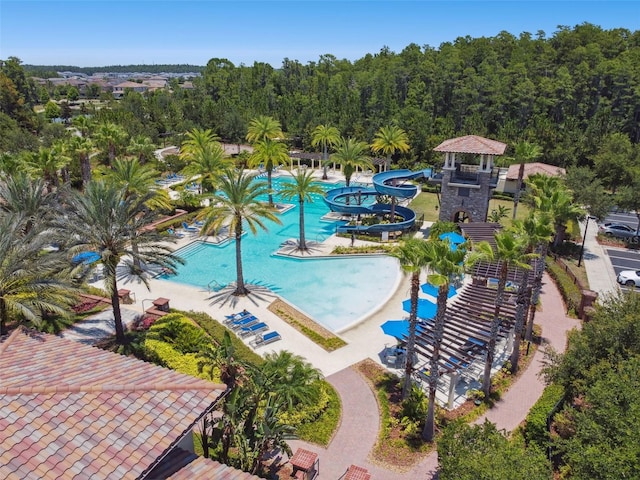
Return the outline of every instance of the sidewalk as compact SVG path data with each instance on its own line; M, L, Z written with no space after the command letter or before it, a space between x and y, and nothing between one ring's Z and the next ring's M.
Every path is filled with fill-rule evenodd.
M597 242L597 224L593 221L589 221L588 227L584 221L580 224L582 236L585 238L583 256L583 260L589 283L590 289L598 293L598 298L602 299L612 294L616 294L620 292L616 279L616 275L609 258L605 251L604 247ZM585 226L587 226L586 239L584 235L585 230Z
M354 464L367 468L372 474L372 478L394 480L407 480L436 478L435 474L438 464L436 451L432 452L408 472L399 472L388 470L371 462L368 456L377 440L379 417L376 399L370 388L357 372L349 368L326 378L339 392L343 407L342 422L335 437L327 449L299 441L290 442L294 451L299 446L318 453L320 460L320 478L339 478L350 464ZM534 355L531 363L500 401L475 423L483 423L485 418L496 424L497 428L511 431L521 423L530 409L540 396L544 388L544 382L539 376L544 355L544 346L549 345L561 353L565 349L567 332L580 326L580 321L566 316L566 309L560 294L549 276L545 273L541 295L541 309L536 316L536 323L542 327L543 344Z

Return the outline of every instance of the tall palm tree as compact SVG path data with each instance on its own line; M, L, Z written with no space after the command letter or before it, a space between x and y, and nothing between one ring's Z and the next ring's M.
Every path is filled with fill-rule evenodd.
M298 249L303 251L308 250L305 237L304 216L304 206L305 202L313 202L313 194L323 195L324 191L321 186L313 182L313 173L309 171L299 170L293 177L293 182L283 184L279 192L282 198L286 200L297 198L299 206L299 236Z
M104 172L106 179L118 186L125 189L127 196L136 195L143 195L147 193L151 193L150 198L146 205L147 209L158 211L167 211L172 209L171 200L167 190L157 187L156 180L159 173L149 164L143 164L136 158L132 159L116 159L113 164L111 169L106 169Z
M137 135L132 137L129 144L127 148L127 153L136 157L141 164L143 164L153 158L153 153L155 149L155 146L150 138L143 135Z
M215 135L209 130L194 129L186 134L187 139L183 142L180 154L180 158L188 163L183 169L183 173L192 176L199 175L201 180L202 190L206 192L213 191L220 177L226 169L230 168L233 164L232 158L226 156L223 148Z
M385 167L384 166L386 172L390 169L391 161L391 157L397 152L405 153L409 151L408 137L405 131L396 125L390 125L392 126L381 127L375 135L371 148L374 153L382 153L386 156Z
M259 199L268 193L266 185L262 182L255 183L253 176L243 172L229 169L220 179L219 194L214 196L210 206L205 209L200 217L204 219L204 224L201 230L202 234L212 231L216 231L223 227L228 227L236 242L236 265L237 279L233 295L244 296L250 293L244 282L242 258L241 242L245 224L255 236L257 229L267 230L264 220L270 220L280 225L281 223L272 209Z
M111 166L121 148L126 142L127 136L127 132L120 126L111 122L103 122L98 125L93 135L95 142L98 146L107 156L107 166Z
M468 259L470 265L480 261L486 261L500 264L497 290L494 305L494 312L491 324L489 341L487 348L482 388L486 398L489 398L491 390L491 372L494 359L498 333L501 321L500 316L502 306L504 302L504 295L508 274L510 267L517 267L523 269L531 269L530 260L536 255L526 252L526 242L508 229L494 233L496 245L495 249L486 241L479 242L474 247Z
M358 141L352 138L347 138L341 137L337 144L335 151L331 156L332 161L339 163L342 167L343 173L345 177L346 187L350 185L351 178L357 168L364 169L373 169L371 161L367 154L368 146L366 143Z
M439 371L440 349L444 333L446 311L449 288L455 277L465 273L463 264L466 254L466 248L465 244L458 245L457 249L452 249L450 242L437 239L426 242L424 244L428 272L427 281L438 288L437 305L433 334L433 351L430 359L429 382L429 400L426 420L422 435L425 440L431 442L435 434L435 402Z
M524 141L516 144L514 160L520 164L519 168L515 194L514 196L513 219L515 219L521 192L524 174L525 163L533 162L541 156L542 156L542 148L537 145Z
M280 122L269 116L260 115L250 121L246 138L251 144L263 140L268 139L272 140L285 138Z
M66 149L70 158L78 160L80 167L80 171L82 183L83 190L91 180L92 171L91 169L90 158L94 148L94 145L90 138L74 136L66 143Z
M340 132L336 127L327 125L318 125L312 132L311 146L315 146L322 145L322 156L323 174L322 179L324 180L328 179L327 171L329 166L328 147L336 145L340 138Z
M37 326L41 324L43 314L48 313L67 317L78 292L61 273L68 268L68 262L64 262L62 255L56 252L42 253L50 243L51 237L48 231L41 229L39 224L25 232L23 215L12 213L3 213L0 217L0 291L0 335L7 334L7 323L26 321Z
M402 270L411 275L410 297L410 301L409 329L407 342L405 372L402 394L403 398L407 398L411 388L411 375L413 371L413 359L415 355L415 348L417 321L418 297L420 289L420 274L427 264L429 260L426 254L425 245L425 241L415 238L410 238L403 242L392 250L390 255L398 259Z
M585 210L579 205L574 202L572 192L566 185L562 179L558 177L550 177L545 175L537 174L527 179L528 190L530 190L529 198L536 210L549 213L553 222L555 233L553 241L553 247L557 248L563 244L568 223L583 219L585 215Z
M91 127L92 122L87 116L83 115L79 115L72 118L72 125L75 126L80 133L81 137L87 137L89 131Z
M537 263L545 261L539 258L537 251L541 243L549 243L553 235L553 230L548 215L532 212L524 221L514 221L514 230L520 237L524 239L526 247L525 249L526 253L533 254L537 256ZM526 320L528 309L531 302L531 291L529 285L530 269L524 269L522 279L518 287L514 334L514 346L510 360L512 373L517 372L519 360L519 348Z
M285 164L289 162L288 148L284 143L266 138L257 141L254 145L254 150L248 159L248 163L251 168L256 168L262 165L267 173L268 201L270 206L273 206L272 183L272 173L276 165Z
M68 198L66 216L57 220L56 227L70 238L76 240L68 252L73 255L83 252L90 251L99 253L101 257L99 262L103 266L105 287L112 300L116 334L116 341L121 344L125 342L125 338L118 293L118 279L129 276L137 278L148 287L149 267L155 265L169 272L174 272L176 264L183 262L166 243L167 239L163 237L154 229L144 228L155 220L155 214L145 206L153 196L153 191L138 195L127 195L127 189L100 180L89 184L84 193L75 192ZM144 269L135 265L144 265Z

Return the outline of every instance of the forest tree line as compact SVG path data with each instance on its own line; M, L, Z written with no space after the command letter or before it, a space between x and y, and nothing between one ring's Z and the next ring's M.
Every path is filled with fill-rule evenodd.
M595 165L602 145L613 140L614 148L633 163L640 162L637 145L640 140L640 32L621 28L608 30L586 23L571 28L562 26L548 39L544 32L515 36L504 31L493 37L460 37L437 48L410 44L397 54L386 48L350 63L328 54L306 64L285 58L279 69L265 63L236 66L227 59L212 58L202 72L202 77L194 79L194 89L173 88L146 93L128 92L121 101L109 100L110 107L90 112L96 119L118 123L132 135L144 135L159 143L166 141L180 142L181 137L171 138L194 128L211 128L222 140L234 143L242 142L250 119L266 114L278 120L294 146L313 152L311 131L318 125L335 125L343 136L370 142L380 127L395 124L407 132L410 150L393 158L399 166L440 163L432 149L445 139L472 133L505 142L511 147L523 140L539 145L544 153L541 161L564 167ZM28 111L38 101L37 91L17 59L0 62L0 85L13 85L15 91L1 97L0 131L20 126L31 134L39 134L47 126ZM37 144L5 134L0 148L5 151Z

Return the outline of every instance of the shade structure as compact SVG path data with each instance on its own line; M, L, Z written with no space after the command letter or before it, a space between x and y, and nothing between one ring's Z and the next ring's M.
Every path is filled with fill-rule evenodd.
M87 265L94 263L100 260L101 256L98 252L88 251L86 252L82 252L76 255L72 258L72 262L75 264L81 263Z
M438 237L442 240L447 240L453 245L464 243L466 240L463 236L456 232L447 232L442 234Z
M437 309L436 304L427 299L423 298L418 298L418 306L417 317L424 319L434 319ZM407 299L402 302L403 310L409 313L411 312L411 299Z
M437 298L438 294L438 288L427 282L421 286L422 292L426 294ZM451 298L457 294L457 290L451 285L449 285L449 289L447 294L447 298Z
M409 335L409 329L410 321L405 319L406 320L388 320L381 325L381 328L385 334L392 336L399 340L402 340ZM416 332L418 333L422 330L418 324L416 327Z

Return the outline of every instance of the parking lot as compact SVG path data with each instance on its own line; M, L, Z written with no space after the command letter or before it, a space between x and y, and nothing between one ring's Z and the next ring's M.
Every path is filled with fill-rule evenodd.
M608 255L616 275L621 271L626 270L640 270L640 250L636 249L612 247L605 247L605 251ZM635 214L623 213L611 213L606 218L603 223L612 222L626 224L636 229L638 224L638 219ZM621 286L622 290L628 290L629 287Z

